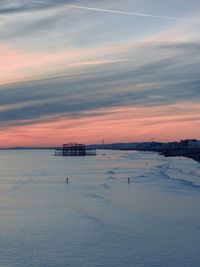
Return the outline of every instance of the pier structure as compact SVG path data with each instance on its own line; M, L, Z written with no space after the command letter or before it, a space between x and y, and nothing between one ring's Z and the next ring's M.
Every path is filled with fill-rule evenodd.
M70 143L68 144L62 144L64 145L60 148L57 148L55 151L55 156L95 156L96 154L96 150L94 149L87 148L86 145L82 144L74 143Z

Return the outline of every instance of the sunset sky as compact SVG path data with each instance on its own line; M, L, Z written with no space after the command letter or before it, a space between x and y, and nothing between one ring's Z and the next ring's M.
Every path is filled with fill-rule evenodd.
M200 0L194 0L125 0L121 1L111 0L88 1L62 0L35 1L27 0L0 0L0 147L27 146L56 146L67 142L100 143L103 138L106 143L117 142L152 141L168 141L189 138L200 138Z

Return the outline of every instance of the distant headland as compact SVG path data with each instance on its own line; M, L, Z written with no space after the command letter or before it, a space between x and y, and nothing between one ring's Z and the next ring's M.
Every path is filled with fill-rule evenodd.
M169 142L165 143L152 141L153 142L144 142L122 143L105 144L97 145L93 145L89 146L90 148L101 149L125 150L151 151L156 152L166 157L172 157L181 156L193 159L199 162L200 162L200 141L195 139L188 139L186 140L182 140L179 142Z

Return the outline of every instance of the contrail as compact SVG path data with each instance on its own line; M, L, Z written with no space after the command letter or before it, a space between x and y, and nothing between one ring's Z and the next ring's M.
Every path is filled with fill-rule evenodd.
M124 15L135 16L151 18L157 19L168 20L184 21L189 22L193 22L200 23L200 19L191 19L176 17L166 16L162 16L150 14L142 13L131 12L115 10L98 8L84 6L74 5L66 5L69 7L75 9L79 9L92 11L108 13L111 13ZM49 2L44 0L34 0L31 2L35 3L48 4L53 4Z
M46 1L35 0L31 2L33 3L46 4L50 4L50 3Z
M190 19L180 18L168 16L162 16L149 14L139 13L131 12L121 11L106 9L97 8L81 6L73 5L68 5L72 8L79 9L89 10L92 11L96 11L110 13L120 14L127 15L138 16L142 17L146 17L160 19L170 20L185 21L196 22L200 22L200 20L196 19Z

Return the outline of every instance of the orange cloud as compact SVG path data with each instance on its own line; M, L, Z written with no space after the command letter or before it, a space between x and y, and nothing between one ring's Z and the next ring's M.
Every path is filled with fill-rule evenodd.
M86 143L100 143L103 138L107 143L114 142L120 142L125 141L129 142L134 141L150 141L153 139L159 141L167 141L194 137L200 139L200 127L199 125L200 117L197 112L200 108L200 105L196 104L190 112L184 112L181 108L181 106L176 105L161 107L138 107L118 108L107 110L105 114L95 116L94 112L87 112L83 118L63 118L65 117L56 118L55 121L49 121L50 118L46 118L48 122L39 122L31 125L10 127L11 128L2 129L0 137L0 147L23 146L58 146L63 143L75 141ZM176 115L170 114L170 109L177 109ZM189 106L189 103L185 103L185 107Z

